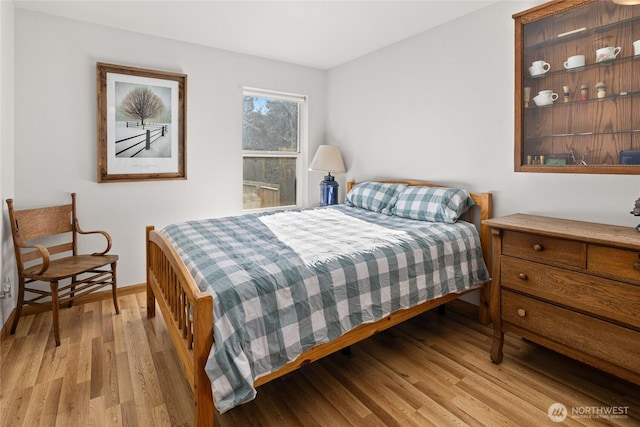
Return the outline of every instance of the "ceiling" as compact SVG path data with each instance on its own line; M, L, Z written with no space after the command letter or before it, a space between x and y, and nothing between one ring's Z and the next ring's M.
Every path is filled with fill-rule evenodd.
M175 1L167 0L146 1L88 0L63 1L51 0L13 0L16 7L137 32L273 59L320 69L328 69L404 39L496 2L496 0L423 0L401 1L334 0L316 1L307 0L287 1L260 0L256 1L234 0Z

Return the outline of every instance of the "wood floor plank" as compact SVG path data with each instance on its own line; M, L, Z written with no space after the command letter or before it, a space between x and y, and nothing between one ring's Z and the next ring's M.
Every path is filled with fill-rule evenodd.
M275 387L275 384L266 384L270 387L262 395L260 400L257 405L262 413L266 415L262 423L265 427L292 427L304 425L298 415L299 411L293 411L286 403L286 398L289 396L281 394L283 390L279 387ZM235 411L230 411L218 417L221 426L236 425L232 422L225 422L223 416ZM243 418L242 414L232 414L234 420L236 417Z
M104 350L102 345L102 341L100 337L96 337L91 340L92 345L91 360L91 390L90 395L91 399L101 396L105 396L104 391L104 379L103 374L105 370L104 366Z
M529 420L543 418L547 413L546 408L544 411L504 389L492 381L472 373L457 384L457 389L463 391L468 395L491 408L497 408L499 412L509 420L517 425L527 425ZM509 411L513 407L517 407L519 411Z
M427 313L352 346L350 355L337 353L260 387L256 400L216 416L216 426L340 426L492 426L553 425L546 414L551 403L562 403L570 410L584 408L628 407L627 418L568 417L562 424L568 426L640 426L640 387L508 334L505 339L503 364L490 363L491 330L463 312L448 308L445 314ZM51 327L51 313L32 314L21 319L16 334L3 337L0 346L0 425L13 427L56 426L124 427L189 426L193 424L193 399L161 316L146 320L146 298L143 292L120 296L121 315L114 315L112 300L95 301L61 311L61 345L56 348Z
M144 426L150 424L150 418L144 418L138 419L138 415L135 401L126 401L128 402L123 402L120 406L122 417L122 426Z
M44 424L43 415L49 383L40 383L42 384L37 384L33 387L29 403L29 410L24 413L24 417L23 424L26 426L32 425L33 426L39 426Z
M134 403L135 418L139 423L153 419L153 408L161 403L162 399L157 395L161 394L158 389L157 382L157 375L153 376L155 371L150 371L149 365L153 363L146 341L146 337L143 328L140 313L133 305L131 310L121 311L121 315L123 315L127 318L126 349L131 378L134 401L123 403L123 409L127 404L127 416L131 417L129 403Z
M498 408L492 408L474 397L466 393L458 393L452 402L455 405L470 416L473 420L470 425L478 424L479 425L489 425L495 427L519 427L520 424L506 416L502 415ZM479 420L483 420L480 424Z
M307 377L311 385L324 395L327 400L339 411L345 416L350 416L352 424L357 426L364 425L364 419L371 415L371 411L350 393L328 370L321 364L314 364L305 367L301 372ZM370 419L366 426L373 425Z
M37 335L28 335L24 337L24 343L21 354L18 356L22 366L22 371L19 379L21 384L26 387L35 385L38 377L39 371L42 365L42 361L44 350L46 346L46 340L41 339L41 334ZM31 353L35 355L35 357L30 357Z
M181 426L188 425L193 422L192 417L184 418L181 414L189 414L192 409L190 400L182 399L173 399L177 395L189 396L191 391L183 377L180 371L175 369L179 362L173 351L159 351L152 354L154 364L157 372L161 373L158 377L159 385L162 395L163 408L167 415L170 425L175 426ZM181 391L176 389L182 387Z
M82 337L80 343L77 371L78 381L91 381L92 375L92 357L91 353L93 349L93 341L89 335L92 330L93 329L81 327ZM83 313L83 324L88 324L93 321L93 310L85 310Z
M169 425L176 426L181 425L177 423L173 423L165 405L160 405L152 408L152 424L160 426Z
M84 304L83 306L87 323L86 324L91 326L83 329L87 329L89 334L91 338L101 337L102 333L103 326L102 311L102 305L94 304Z
M425 419L425 426L431 426L438 427L443 426L456 427L460 427L468 425L460 419L452 414L430 399L426 399L425 404L417 410Z
M33 316L27 316L20 319L15 332L16 337L23 337L29 334L36 334L39 328L45 329L49 332L51 332L50 329L52 323L52 317L49 312L49 316L43 316L39 317ZM47 323L44 326L43 323Z
M118 392L119 402L121 403L135 401L135 397L131 380L132 376L129 365L129 359L126 352L116 354Z
M28 411L31 404L31 396L33 391L33 387L26 387L22 388L14 389L15 391L7 395L2 394L3 399L8 399L7 405L3 405L2 420L1 418L2 426L22 426L24 422L25 414Z
M350 363L337 365L334 361L334 375L338 376L341 380L350 390L355 395L368 406L377 417L387 426L398 426L417 425L412 415L416 412L414 407L391 390L392 384L386 371L372 368L368 363L376 363L371 359L366 359L364 352L362 357L354 357L349 359ZM403 378L396 379L406 384Z
M77 383L73 375L66 375L63 379L59 399L56 421L56 426L68 426L70 427L84 425L88 425L89 411L88 411L90 400L90 384L87 382Z
M353 425L346 416L342 413L329 402L323 393L319 393L310 381L303 375L290 375L288 377L291 386L301 391L291 396L287 401L291 408L295 411L299 408L305 406L305 402L313 401L317 403L313 407L305 410L310 412L310 420L313 420L318 426L320 420L328 425L341 426Z
M102 328L100 334L104 342L110 343L114 341L114 333L113 322L109 321L114 317L118 317L115 314L115 310L111 299L107 300L103 300L101 306L101 310L100 314L102 318L100 324L101 322Z
M57 378L47 382L47 392L42 414L41 419L41 426L54 426L57 418L58 409L63 380L62 378Z
M44 334L34 335L34 337L39 337L39 343L44 345L44 353L39 368L37 380L38 383L49 381L59 378L63 378L65 374L67 359L67 354L69 350L69 346L55 346L55 342L52 334L50 333ZM38 355L39 351L36 348L30 347L31 354Z
M112 406L120 403L119 388L119 382L117 358L115 351L115 346L113 341L106 342L103 342L103 349L104 353L103 360L103 391L102 395L107 399L105 401L107 406Z

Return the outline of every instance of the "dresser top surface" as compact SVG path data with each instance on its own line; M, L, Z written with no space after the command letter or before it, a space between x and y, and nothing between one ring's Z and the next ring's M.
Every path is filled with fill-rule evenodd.
M588 222L534 215L518 213L486 220L482 222L495 229L509 230L530 233L541 234L549 236L619 247L640 250L640 232L630 227Z

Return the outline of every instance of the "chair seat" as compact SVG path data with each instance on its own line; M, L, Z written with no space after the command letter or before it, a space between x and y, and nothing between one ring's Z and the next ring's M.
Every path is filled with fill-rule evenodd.
M118 255L78 255L51 260L49 267L43 274L37 274L41 267L40 265L33 266L28 268L23 271L24 276L34 280L48 281L65 279L82 273L88 270L99 268L108 264L112 264L118 260Z

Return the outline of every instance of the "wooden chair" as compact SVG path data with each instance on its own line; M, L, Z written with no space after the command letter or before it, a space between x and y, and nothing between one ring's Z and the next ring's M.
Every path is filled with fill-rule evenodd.
M56 346L60 346L59 325L59 308L67 303L70 308L75 299L107 286L111 286L115 311L119 314L117 295L116 266L118 255L107 255L112 243L110 235L104 231L83 231L79 226L76 214L76 193L71 193L72 204L14 211L12 198L7 200L18 272L19 290L16 310L10 333L15 333L23 305L29 305L52 311ZM106 250L91 254L78 254L78 234L102 234L106 239ZM25 300L25 291L35 295ZM40 282L39 287L32 286L36 282Z

